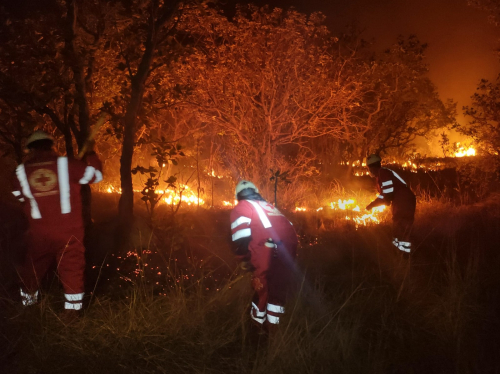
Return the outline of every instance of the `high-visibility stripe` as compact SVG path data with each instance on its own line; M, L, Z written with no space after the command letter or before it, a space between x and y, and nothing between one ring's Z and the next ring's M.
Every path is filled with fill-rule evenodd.
M82 303L75 303L65 302L64 307L67 310L81 310L82 308Z
M18 199L20 202L24 202L26 200L22 197Z
M267 310L268 312L279 313L285 313L285 308L282 306L277 305L268 303L267 306Z
M390 193L394 191L394 188L392 187L385 189L382 190L383 193Z
M101 172L102 171L96 170L95 171L95 178L93 182L91 183L97 183L103 180L103 176Z
M68 161L67 157L60 157L57 159L58 177L59 183L60 197L61 213L66 214L71 212L70 192L69 173Z
M267 319L269 323L274 324L279 324L279 321L280 317L275 316L268 314L267 315Z
M393 183L393 181L391 180L383 182L382 183L382 187L392 185Z
M252 302L252 307L250 313L251 318L260 324L263 324L266 318L266 312L260 312L256 304Z
M250 224L251 223L251 219L247 217L243 216L242 216L238 218L232 223L231 224L231 229L233 229L244 223L246 223Z
M30 293L26 293L21 289L20 288L20 293L23 306L27 306L36 304L38 300L38 296L39 292L38 290L31 294Z
M31 208L31 215L33 219L42 219L41 214L37 203L35 199L32 194L27 177L24 165L22 164L16 168L16 174L19 181L21 185L22 192L29 200Z
M235 241L241 238L248 237L252 236L251 235L251 230L250 228L246 228L235 232L232 236L232 241Z
M87 166L84 173L83 177L79 180L79 184L87 184L94 178L96 169L95 168L91 166Z
M378 195L377 198L382 199L384 199L384 196L382 195Z
M393 173L395 177L399 179L405 186L406 184L406 183L397 173L390 169L387 170L389 170Z
M19 197L21 195L21 191L12 191L12 193L15 197Z
M255 315L258 317L264 317L266 314L266 312L261 312L258 307L253 301L252 304L252 310L255 311Z
M84 293L79 293L77 294L66 294L64 295L67 301L81 301L83 299Z
M257 202L249 200L245 200L248 202L254 207L257 212L258 215L264 228L268 228L272 227L272 226L267 216L262 208Z

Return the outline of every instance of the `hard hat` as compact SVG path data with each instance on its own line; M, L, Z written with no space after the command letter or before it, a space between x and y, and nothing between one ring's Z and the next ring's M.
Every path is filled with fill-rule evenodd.
M376 163L381 161L381 159L378 155L374 154L370 154L366 159L366 165L369 166Z
M252 189L257 193L259 192L257 188L252 182L244 180L241 180L237 185L235 190L235 194L236 196L243 190L248 189Z
M40 130L36 130L36 131L32 133L29 137L26 142L26 147L29 148L30 144L40 140L49 140L53 142L54 142L54 138L49 134L44 131Z

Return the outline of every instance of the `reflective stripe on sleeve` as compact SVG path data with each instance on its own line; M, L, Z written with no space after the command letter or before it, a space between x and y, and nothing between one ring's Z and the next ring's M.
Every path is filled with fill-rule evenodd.
M33 219L42 219L41 214L37 203L31 192L24 165L22 164L16 168L16 174L19 181L21 185L22 192L29 200L31 208L31 215Z
M391 180L383 182L382 183L382 187L392 185L393 183L393 181Z
M248 202L254 207L257 212L258 215L264 228L268 228L272 227L272 226L267 216L262 208L257 202L249 200L245 200Z
M252 236L251 235L251 230L250 228L246 228L235 232L232 236L232 241L235 241L241 238L248 237Z
M231 224L231 229L233 229L244 223L246 223L250 224L251 223L251 219L247 217L243 216L242 216L238 218L232 223Z
M382 199L384 199L384 196L382 195L378 195L377 198Z
M267 306L267 310L268 312L279 313L285 313L285 308L282 306L277 305L268 303Z
M69 173L68 161L67 157L59 157L57 160L58 177L59 183L60 197L61 213L66 214L71 212L70 192Z
M96 169L95 168L91 166L87 166L84 173L83 177L79 180L79 184L87 184L94 178Z
M12 193L15 197L19 197L21 195L21 191L12 191Z
M93 183L97 183L103 180L103 176L101 172L102 171L100 171L96 169L95 172L95 178L93 182Z
M385 189L382 190L383 193L390 193L394 191L394 188L392 187Z

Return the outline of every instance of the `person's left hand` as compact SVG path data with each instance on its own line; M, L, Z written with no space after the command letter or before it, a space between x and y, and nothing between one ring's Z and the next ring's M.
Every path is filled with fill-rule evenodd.
M254 266L252 265L250 261L242 261L240 264L240 268L245 271L251 271L255 270Z

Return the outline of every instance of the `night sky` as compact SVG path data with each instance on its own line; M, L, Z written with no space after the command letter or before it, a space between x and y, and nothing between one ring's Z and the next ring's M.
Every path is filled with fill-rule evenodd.
M431 80L435 83L443 100L451 98L458 102L459 116L458 120L462 123L461 107L470 103L470 97L475 91L477 84L481 78L494 79L500 71L500 63L495 51L499 47L500 29L488 23L487 13L467 5L466 0L304 0L261 0L253 2L259 4L271 3L280 7L293 6L301 12L322 11L327 17L327 23L332 31L339 30L349 23L354 22L365 30L364 37L368 40L375 38L376 46L383 50L396 40L398 35L406 36L414 34L429 45L427 52Z
M292 6L302 12L322 11L327 17L327 24L333 32L341 30L348 24L354 22L360 27L365 29L364 37L368 40L375 39L377 48L384 49L396 40L398 35L406 36L414 34L429 45L427 53L431 79L436 85L443 100L451 98L458 102L459 116L458 120L462 123L461 106L469 104L469 100L481 78L493 79L500 71L500 64L495 51L500 44L500 29L488 23L486 12L468 6L466 0L253 0L256 5L268 4L285 8ZM44 9L49 11L53 0L0 0L9 10L17 10L17 14L36 9ZM242 0L222 0L226 7L230 8Z

